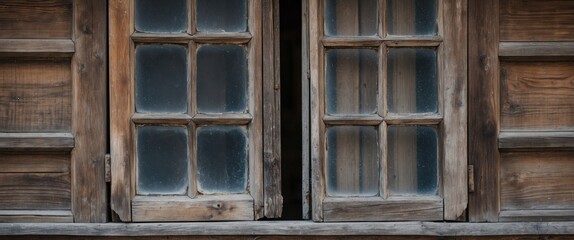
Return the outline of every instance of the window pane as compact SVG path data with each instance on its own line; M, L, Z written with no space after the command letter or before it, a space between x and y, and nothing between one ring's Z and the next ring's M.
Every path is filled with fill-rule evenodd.
M436 17L437 7L436 0L387 0L387 33L393 35L436 35L437 31Z
M197 131L197 152L198 184L199 192L207 194L214 193L242 193L246 191L247 185L248 140L246 128L234 126L208 126L204 127L199 127Z
M160 1L154 0L137 0L135 4L135 26L137 31L144 32L185 32L187 29L187 0L164 0Z
M199 48L197 52L197 96L198 112L204 113L244 112L246 110L247 80L247 66L246 51L243 47L234 45L204 45Z
M388 169L389 183L389 188L392 194L437 194L438 170L438 136L436 128L432 127L418 126L390 126L387 133L388 139L388 161L387 165Z
M375 127L367 126L338 126L329 128L326 133L327 137L327 161L326 165L327 185L327 194L330 196L374 196L378 195L379 189L379 152L377 130Z
M187 112L187 94L188 82L187 63L187 48L177 45L141 45L136 48L135 78L136 76L136 110L139 112Z
M247 4L246 0L197 0L197 31L214 32L245 32L247 29Z
M388 103L390 112L403 113L414 113L437 112L437 66L436 53L434 49L390 48L388 55L388 89Z
M375 113L377 108L378 64L378 55L376 50L370 49L336 49L332 50L328 50L326 54L326 105L328 114L366 114Z
M185 194L188 184L188 138L186 128L182 127L152 126L143 126L137 128L137 134L138 184L138 194Z
M378 29L378 14L377 0L325 0L325 35L356 36L370 36L377 35Z

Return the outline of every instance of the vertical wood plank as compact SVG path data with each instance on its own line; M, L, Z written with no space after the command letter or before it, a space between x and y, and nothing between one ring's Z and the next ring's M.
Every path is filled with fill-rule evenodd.
M312 219L315 221L323 221L323 215L322 202L325 196L324 177L324 165L322 160L324 153L324 141L321 137L321 132L325 130L322 124L322 112L324 111L321 99L322 86L319 80L321 75L322 70L320 60L322 57L321 44L319 40L322 35L322 22L319 21L322 19L322 14L319 10L319 0L309 0L309 38L310 42L309 46L310 56L310 74L311 80L310 87L311 139L311 163L312 169L311 173L312 191Z
M105 173L106 135L107 128L106 101L107 46L106 37L107 22L106 17L106 2L98 0L86 0L82 1L74 1L74 39L77 51L72 59L73 97L73 112L72 129L75 140L75 147L72 151L72 208L75 222L105 222L107 218L107 211Z
M302 54L301 89L302 104L301 108L302 112L302 219L310 219L311 200L310 183L310 171L311 167L310 160L310 111L310 78L309 45L309 0L302 0L302 41L301 50Z
M283 199L281 192L281 182L280 121L280 104L279 53L279 0L263 0L262 5L262 18L263 28L262 32L263 42L263 105L264 117L263 121L264 129L263 137L264 145L264 207L265 217L270 218L281 218Z
M132 180L131 176L132 140L130 117L133 112L134 107L132 92L131 75L130 71L126 71L126 66L131 66L130 61L131 44L130 35L133 27L129 24L131 21L130 0L111 0L109 3L109 19L110 23L109 30L109 40L111 52L109 60L110 68L110 120L111 126L110 126L112 169L111 196L111 208L114 214L118 216L121 221L131 221L131 192Z
M464 218L468 200L467 183L467 73L467 0L442 0L444 21L449 24L443 24L444 33L443 40L443 54L442 69L444 109L444 142L443 146L444 152L443 179L444 219L464 221Z
M475 192L469 194L469 217L471 222L498 222L499 201L498 190L499 153L497 148L499 101L498 93L499 71L498 46L499 36L499 15L498 0L469 0L469 20L468 29L472 29L469 33L469 98L468 137L469 163L475 166Z

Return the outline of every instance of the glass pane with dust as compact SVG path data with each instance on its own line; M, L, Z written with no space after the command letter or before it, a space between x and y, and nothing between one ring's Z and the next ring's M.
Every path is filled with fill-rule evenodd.
M417 48L392 48L388 50L387 73L387 85L388 107L389 112L398 113L435 113L438 111L437 74L437 58L435 49Z
M387 33L391 35L437 35L437 0L387 0L386 25Z
M334 36L375 36L378 32L378 9L377 0L326 0L324 3L324 17L325 35Z
M150 195L185 194L188 186L189 177L188 174L188 165L189 159L188 154L189 150L187 129L183 127L161 126L142 126L137 128L137 193L141 195Z
M376 49L332 49L327 51L326 56L326 108L328 114L372 114L376 113L377 107L378 71L378 53Z
M234 126L204 126L197 129L197 150L198 186L199 192L205 194L228 193L245 193L247 188L248 160L248 139L246 127Z
M247 0L197 0L196 12L197 30L201 32L243 32L247 31Z
M326 173L327 195L337 197L362 196L377 196L379 192L379 157L378 132L375 126L336 126L328 128L326 132L327 150Z
M388 186L391 194L398 195L423 194L430 195L434 195L438 194L438 135L436 127L420 126L389 126L387 135L388 141L387 156L388 160L387 164L388 170Z
M135 52L136 104L136 112L187 112L188 100L187 95L188 83L187 60L187 48L180 45L167 44L163 45L138 45Z
M135 25L136 31L143 32L186 32L188 24L187 7L187 0L137 0L135 3Z
M203 45L197 51L197 105L199 113L232 113L245 112L247 103L247 82L248 80L246 51L244 47L235 45Z

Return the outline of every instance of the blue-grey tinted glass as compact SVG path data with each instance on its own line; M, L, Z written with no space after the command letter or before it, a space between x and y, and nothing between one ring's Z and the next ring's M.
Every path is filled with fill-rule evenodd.
M246 51L243 46L229 45L203 45L197 51L197 101L198 111L202 113L244 112L246 110L247 92L247 64Z
M143 126L137 128L137 166L138 173L137 190L139 195L174 194L185 194L188 184L188 137L186 128L182 127L154 126Z
M136 49L135 78L136 78L136 112L187 112L187 92L188 84L187 61L187 49L179 45L139 45Z
M327 141L327 161L326 165L327 185L327 195L336 197L359 196L376 196L379 192L379 161L378 132L376 128L371 126L338 126L328 128L326 133Z
M326 106L328 114L371 114L376 112L377 106L378 72L378 54L376 50L372 49L333 49L326 52Z
M387 0L387 32L391 35L437 35L437 25L436 21L437 11L437 0Z
M437 96L437 58L435 49L413 48L391 48L388 53L387 76L388 108L390 112L401 113L414 113L437 112L438 99Z
M372 36L377 35L378 29L378 13L377 0L325 0L325 35L354 36Z
M187 29L187 0L137 0L135 3L135 26L137 31L142 32L185 32Z
M197 156L198 178L198 186L199 192L206 194L223 193L246 193L247 183L248 143L247 131L245 127L231 126L204 126L197 129Z
M247 29L247 0L197 0L197 14L196 18L197 22L197 30L201 32L245 32Z
M438 194L438 134L436 128L423 126L390 126L387 133L388 141L388 164L387 162L389 188L392 194L427 194L434 195Z

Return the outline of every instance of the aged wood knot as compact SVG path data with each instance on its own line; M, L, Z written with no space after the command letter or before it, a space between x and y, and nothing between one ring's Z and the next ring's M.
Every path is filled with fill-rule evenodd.
M217 203L213 205L215 206L214 207L219 209L220 208L224 207L223 206L223 204L221 203Z
M81 28L81 32L85 34L92 34L92 31L90 26L86 25L82 25Z

